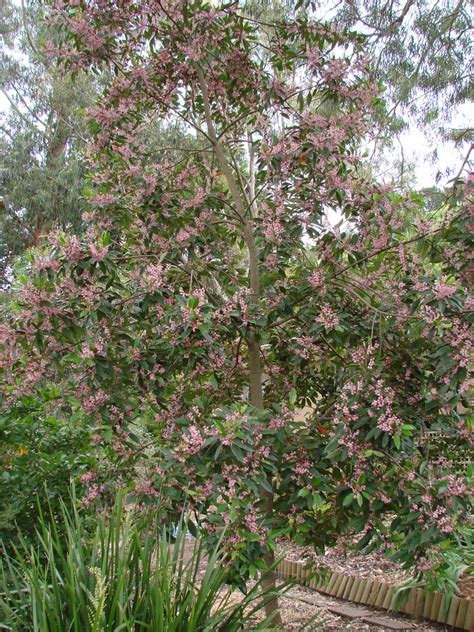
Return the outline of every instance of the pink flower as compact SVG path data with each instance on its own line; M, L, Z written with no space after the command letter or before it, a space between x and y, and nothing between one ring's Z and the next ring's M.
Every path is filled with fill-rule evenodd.
M429 560L426 557L422 557L418 560L417 565L417 569L421 572L425 572L431 570L434 564L433 562Z
M457 288L455 286L449 285L440 281L436 281L434 288L435 295L438 300L442 300L456 293Z
M143 277L143 285L151 290L155 291L160 289L163 284L163 267L159 264L150 264L146 266Z
M158 495L158 492L154 488L149 481L140 480L135 483L135 492L142 495L149 496L153 497Z
M258 522L258 517L255 511L256 510L252 510L248 512L244 519L247 527L251 533L258 533L259 529Z
M92 481L96 479L96 473L93 471L89 471L85 473L81 475L80 475L79 479L81 483L87 483Z
M99 206L107 206L112 204L116 200L115 199L114 195L110 194L97 194L89 201L92 201L90 202Z
M102 245L90 244L89 247L90 252L92 256L95 261L99 262L103 260L107 254L108 250L108 246Z
M201 435L199 428L195 425L191 425L188 429L188 433L183 437L183 451L188 454L192 455L198 453L201 449L204 443L204 439Z
M44 270L48 269L55 270L59 267L59 261L53 259L49 255L44 257L39 257L34 259L33 268L37 270Z
M317 70L321 60L321 53L318 47L308 48L306 51L307 58L309 67L313 70Z
M323 285L324 281L324 275L319 270L315 270L311 275L308 280L310 284L314 289L318 289L319 288Z
M323 325L326 330L329 331L336 328L339 324L339 318L335 312L332 309L330 305L326 304L322 308L320 313L316 319L316 322Z
M73 235L61 248L61 252L68 261L72 263L76 263L80 260L82 253L82 246L80 241L77 236Z
M100 485L92 484L89 489L83 501L86 507L90 506L104 490L105 489L104 485Z

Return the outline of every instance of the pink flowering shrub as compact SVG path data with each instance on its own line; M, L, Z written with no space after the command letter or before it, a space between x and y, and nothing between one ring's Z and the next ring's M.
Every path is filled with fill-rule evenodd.
M87 151L92 185L85 240L64 233L53 236L49 256L41 261L16 297L18 308L1 331L4 409L60 375L65 382L64 405L71 396L88 416L95 441L124 472L143 455L133 444L133 424L146 419L155 436L154 459L147 455L134 489L146 501L177 514L186 505L209 541L224 536L240 580L271 561L276 539L284 534L322 548L343 533L362 534L361 546L384 546L406 562L427 569L426 556L449 539L469 513L466 471L453 479L448 467L436 468L424 439L429 429L441 428L467 446L470 430L467 414L471 343L469 299L472 180L468 180L465 200L447 206L442 220L429 222L419 195L399 192L367 177L356 147L370 134L373 106L381 107L378 85L371 81L359 38L311 21L302 13L293 23L258 26L234 4L171 1L166 3L114 3L62 0L51 4L50 20L62 33L57 59L66 70L108 68L110 78L96 107L89 114L93 139ZM147 124L155 119L183 122L192 131L193 149L146 146ZM91 480L87 503L100 498L102 481ZM310 405L314 412L302 422L295 412L301 405ZM343 219L336 228L326 219L328 208ZM153 473L143 480L145 462Z

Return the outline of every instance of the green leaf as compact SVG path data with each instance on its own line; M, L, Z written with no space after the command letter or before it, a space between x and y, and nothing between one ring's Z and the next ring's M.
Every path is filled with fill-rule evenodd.
M231 448L232 453L235 457L240 463L243 462L243 458L244 456L242 451L235 443L231 443L230 449Z
M367 457L374 456L382 457L386 456L381 452L376 450L370 449L363 451L363 455Z
M207 340L211 342L212 342L212 339L210 335L209 336L210 324L208 323L204 323L199 326L199 330L203 337Z
M313 509L321 506L324 504L324 500L320 494L316 492L313 492L312 498L313 500Z
M78 363L78 364L82 362L82 358L79 354L71 353L70 353L65 355L62 359L64 363Z
M259 477L258 476L258 481L263 488L268 492L273 492L272 486L267 478L263 476Z
M355 496L353 492L351 492L344 498L343 502L343 506L345 507L351 504Z
M295 404L297 400L297 393L295 389L296 388L292 388L289 394L289 402L291 406L295 405Z

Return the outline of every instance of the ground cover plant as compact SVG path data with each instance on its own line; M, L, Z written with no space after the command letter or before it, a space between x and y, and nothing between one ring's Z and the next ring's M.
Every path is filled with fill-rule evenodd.
M469 442L468 396L472 299L468 295L472 180L455 190L442 211L429 215L422 196L375 182L362 158L359 145L371 135L374 112L384 108L379 85L372 80L362 36L311 20L303 8L291 22L261 23L248 16L240 3L180 2L94 2L71 0L51 4L49 16L57 37L48 50L66 72L105 71L109 79L96 105L89 110L90 128L87 230L82 237L62 231L51 236L50 249L35 257L1 329L4 408L9 408L51 382L62 382L56 403L63 415L76 408L85 414L93 441L125 470L138 461L141 474L134 491L148 502L175 516L185 504L210 545L221 537L234 563L233 580L242 586L248 577L272 565L275 540L284 535L322 547L343 533L360 534L360 547L382 546L419 572L441 572L445 563L441 554L469 516L468 469L454 474L447 459L431 457L427 431L439 428L464 446ZM151 145L145 141L151 121L178 126L191 142ZM96 502L118 481L92 469L81 479L88 484L85 504ZM135 439L134 426L145 426L153 432L151 451ZM303 420L294 412L309 404L313 413ZM264 573L263 585L273 586L272 572ZM270 614L278 607L275 599L266 605Z

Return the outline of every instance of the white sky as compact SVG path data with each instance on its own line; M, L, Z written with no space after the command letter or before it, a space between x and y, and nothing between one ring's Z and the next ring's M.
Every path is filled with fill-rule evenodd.
M400 138L406 160L413 163L415 167L416 184L421 187L435 185L437 173L441 174L439 185L441 186L458 173L464 160L469 144L465 142L456 148L453 142L447 142L442 139L440 134L433 131L428 136L413 124L409 129L402 134ZM451 129L457 129L473 126L473 114L472 105L466 103L459 107L451 122L444 127ZM430 156L437 149L437 156L434 162Z

